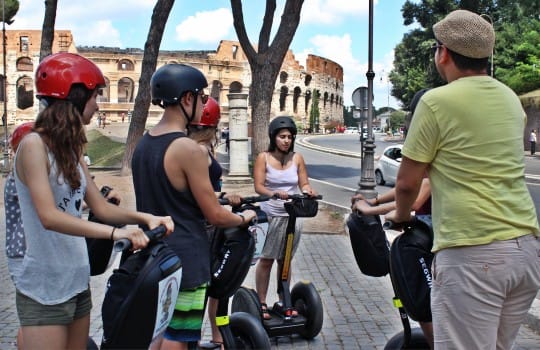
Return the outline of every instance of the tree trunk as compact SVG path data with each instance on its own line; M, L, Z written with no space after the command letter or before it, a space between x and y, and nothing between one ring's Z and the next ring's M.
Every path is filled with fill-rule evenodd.
M252 128L253 132L252 147L252 156L254 160L260 152L265 151L268 143L268 126L275 83L285 56L299 24L301 10L304 0L287 0L285 4L279 27L273 40L270 45L270 35L276 4L276 0L267 0L264 18L259 37L257 52L250 41L246 31L243 15L241 0L231 0L231 6L233 14L234 26L241 46L250 64L252 75L252 83L250 93L250 99L252 106Z
M42 29L41 44L40 49L40 62L47 56L52 53L52 48L54 37L55 22L57 9L57 0L45 0L45 12L43 24Z
M158 0L154 9L152 16L151 23L144 51L138 90L135 100L134 108L128 132L125 151L122 163L121 176L131 175L131 161L136 146L143 134L145 127L151 100L150 87L150 80L157 66L157 60L164 30L171 10L175 0Z

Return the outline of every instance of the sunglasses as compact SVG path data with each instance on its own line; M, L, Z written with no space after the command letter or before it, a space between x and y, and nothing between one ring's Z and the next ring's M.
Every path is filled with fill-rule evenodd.
M210 95L206 94L205 93L202 89L198 95L202 98L201 99L202 103L205 104L207 103L209 96Z
M434 55L438 49L439 48L445 45L442 45L444 44L438 42L434 42L431 46L431 49Z

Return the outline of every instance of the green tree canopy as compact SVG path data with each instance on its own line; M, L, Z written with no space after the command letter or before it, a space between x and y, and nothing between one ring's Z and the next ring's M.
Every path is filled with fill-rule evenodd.
M0 18L0 20L5 22L5 23L9 25L9 24L13 23L13 18L17 13L19 9L19 1L17 0L3 0L3 11L5 11Z
M468 10L485 15L486 19L493 23L497 38L493 58L494 76L512 88L517 94L540 88L540 70L539 66L540 48L540 22L538 16L540 12L540 0L523 0L519 1L503 0L429 0L413 1L409 0L402 6L402 12L405 25L417 24L417 27L405 34L402 40L395 48L394 70L390 72L389 78L393 86L391 93L401 104L406 109L415 93L422 88L436 87L444 84L437 72L433 63L433 54L430 48L434 40L432 26L452 11L459 8Z

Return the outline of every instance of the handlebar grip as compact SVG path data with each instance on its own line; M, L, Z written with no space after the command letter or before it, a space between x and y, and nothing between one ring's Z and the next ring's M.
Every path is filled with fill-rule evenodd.
M144 232L151 242L157 241L163 237L166 231L166 228L163 224L153 229ZM126 251L132 248L132 244L130 240L126 238L123 238L114 242L113 249L117 252Z
M259 202L267 201L272 197L264 195L259 195L261 196L253 196L243 197L240 204L245 204ZM221 205L228 205L230 204L228 199L224 198L217 199Z
M288 199L307 199L320 200L324 197L322 195L310 196L306 194L302 193L304 194L290 194L288 197Z

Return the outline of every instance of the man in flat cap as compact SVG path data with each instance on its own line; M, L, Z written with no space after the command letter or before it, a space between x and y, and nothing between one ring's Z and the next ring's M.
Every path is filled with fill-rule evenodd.
M386 218L398 223L409 221L411 209L421 183L424 172L428 171L432 189L432 216L435 235L433 250L435 254L432 269L434 279L431 295L431 304L436 349L510 349L531 305L540 287L540 244L538 222L534 205L524 181L524 151L523 138L526 116L518 98L512 90L487 74L488 61L494 47L495 35L492 25L477 14L463 10L455 10L433 26L435 41L433 45L435 65L440 75L448 84L431 90L424 94L417 106L402 152L403 157L396 184L397 211Z

